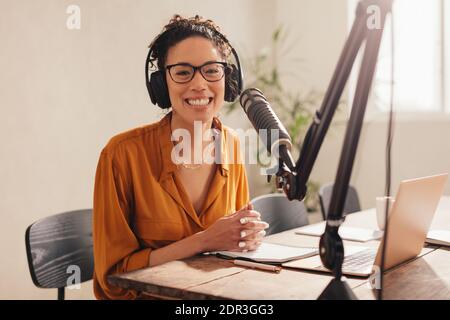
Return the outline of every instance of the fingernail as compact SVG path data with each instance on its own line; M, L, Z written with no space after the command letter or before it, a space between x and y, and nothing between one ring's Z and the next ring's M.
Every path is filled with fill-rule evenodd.
M242 238L246 237L247 233L245 231L241 231L240 236L241 234L241 238Z
M248 219L246 218L241 218L240 221L241 224L246 224L248 221Z
M238 245L240 249L241 248L244 248L246 246L246 242L244 241L240 241Z

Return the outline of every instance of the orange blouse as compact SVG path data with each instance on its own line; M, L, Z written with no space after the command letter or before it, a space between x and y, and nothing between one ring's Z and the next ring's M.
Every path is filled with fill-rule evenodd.
M107 276L116 273L128 272L148 266L151 251L206 229L221 217L237 211L249 202L248 184L244 165L239 160L239 141L229 128L223 126L216 117L212 124L221 131L221 152L228 161L218 165L205 201L200 212L196 212L177 174L177 165L171 161L172 147L170 124L171 112L158 122L122 133L112 138L102 151L98 163L95 180L93 215L93 233L95 269L94 274L94 293L98 299L133 299L138 297L139 293L133 290L127 290L112 286L107 281ZM233 157L226 158L232 153Z

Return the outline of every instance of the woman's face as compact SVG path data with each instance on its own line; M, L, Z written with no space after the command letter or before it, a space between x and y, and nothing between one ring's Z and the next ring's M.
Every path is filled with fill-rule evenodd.
M171 77L168 70L166 70L166 79L174 116L180 117L180 120L189 125L193 125L194 121L209 122L218 112L224 103L225 81L225 75L221 80L214 82L207 82L197 69L192 80L186 83L175 83ZM169 49L166 60L166 65L171 65L181 63L187 63L193 66L200 66L207 62L214 61L224 61L220 53L211 41L203 37L195 36L186 39L178 43Z

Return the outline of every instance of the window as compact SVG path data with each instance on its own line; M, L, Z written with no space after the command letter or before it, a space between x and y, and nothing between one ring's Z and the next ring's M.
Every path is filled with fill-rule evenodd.
M449 4L444 0L394 0L393 6L394 24L394 46L395 62L394 81L395 85L394 94L395 98L394 107L397 112L448 112L448 85L449 81L448 72L449 57L445 35L447 26L444 17L448 14ZM370 108L383 112L389 110L391 71L391 20L389 15L386 22L379 54L376 73L374 78L373 89L371 95ZM356 1L350 0L350 8L355 8ZM354 9L349 16L352 24L354 17ZM354 76L351 81L356 81Z

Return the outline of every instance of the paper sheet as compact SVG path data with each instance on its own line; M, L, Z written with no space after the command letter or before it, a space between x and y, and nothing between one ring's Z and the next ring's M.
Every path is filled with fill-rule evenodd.
M210 254L217 254L225 256L231 258L242 258L259 262L278 263L285 262L293 260L312 256L319 253L317 248L294 247L283 245L268 243L263 242L256 251L242 252L222 251L214 252Z
M348 240L362 242L366 242L372 240L376 240L381 238L384 231L361 228L340 226L339 230L339 234L343 240ZM296 230L295 234L300 234L314 236L321 236L325 229L325 222L309 225Z
M427 235L426 242L428 243L446 246L450 246L450 230L430 230Z

